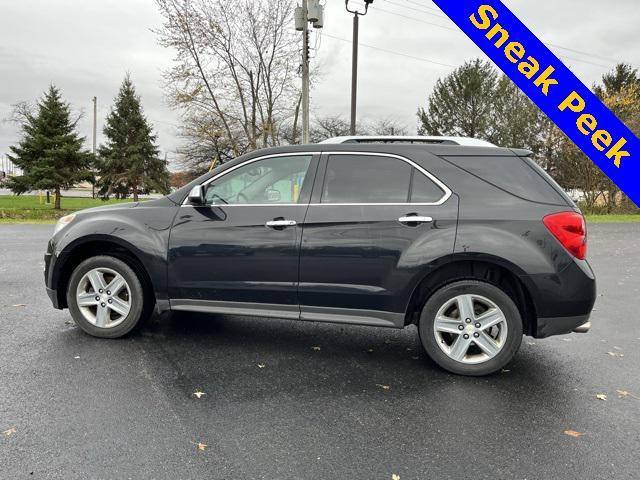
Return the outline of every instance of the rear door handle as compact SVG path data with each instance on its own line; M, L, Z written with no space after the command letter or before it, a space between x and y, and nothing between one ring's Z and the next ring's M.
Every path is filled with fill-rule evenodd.
M297 222L293 220L274 220L266 222L266 227L275 228L280 227L284 227L293 226L297 225Z
M433 218L428 216L403 216L398 219L399 222L403 224L407 224L411 223L416 224L430 223L433 222Z

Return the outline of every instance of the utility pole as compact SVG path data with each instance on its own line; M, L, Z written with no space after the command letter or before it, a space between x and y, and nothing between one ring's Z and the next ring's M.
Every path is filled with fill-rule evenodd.
M294 17L296 30L302 32L303 40L301 72L302 71L302 96L301 100L302 114L302 144L309 144L309 127L310 123L309 102L310 104L309 95L310 72L309 63L309 23L312 23L314 28L318 29L323 27L324 15L324 7L320 5L319 0L302 0L302 5L296 7Z
M309 82L309 39L308 16L308 0L302 0L303 19L303 46L302 69L302 144L306 144L309 143Z
M356 135L356 117L357 95L357 84L358 62L358 48L359 26L359 15L356 13L353 18L353 28L352 51L352 74L351 97L350 124L350 135Z
M92 151L94 159L96 158L96 151L97 129L97 98L95 95L93 98L93 140ZM94 178L92 184L92 198L95 198L95 168L94 170Z
M364 16L368 11L369 5L373 3L373 0L364 0L364 12L350 9L349 6L349 0L345 0L345 7L348 12L354 14L353 23L352 56L352 74L351 97L350 133L352 135L356 135L356 118L357 96L357 84L358 62L358 48L359 26L359 16Z

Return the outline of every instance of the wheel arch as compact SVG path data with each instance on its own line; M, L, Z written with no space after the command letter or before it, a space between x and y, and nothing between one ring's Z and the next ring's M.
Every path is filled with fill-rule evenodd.
M535 294L533 285L522 278L523 273L520 268L508 261L499 257L483 255L467 255L463 257L454 257L427 273L417 285L412 294L405 315L405 325L413 323L417 324L423 306L433 293L443 286L456 281L468 279L484 281L500 288L512 298L516 304L523 320L523 330L526 335L532 335L536 328L537 318L534 298Z
M109 237L96 235L85 237L67 246L56 262L55 282L57 289L58 304L63 308L68 308L66 294L71 275L75 268L83 261L94 256L103 255L113 256L123 261L136 272L139 277L143 287L150 295L146 297L151 302L156 303L157 293L150 275L142 259L141 252L133 245L126 241L116 237Z

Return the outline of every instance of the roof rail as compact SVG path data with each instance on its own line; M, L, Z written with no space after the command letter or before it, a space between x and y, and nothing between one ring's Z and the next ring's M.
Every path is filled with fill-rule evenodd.
M446 145L473 146L488 147L495 147L495 145L487 141L473 138L465 137L429 136L340 136L323 140L320 144L337 144L354 143L361 144L398 143L421 144Z

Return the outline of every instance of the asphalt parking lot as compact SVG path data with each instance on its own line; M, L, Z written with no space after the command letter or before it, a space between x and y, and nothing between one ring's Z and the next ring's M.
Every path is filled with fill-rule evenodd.
M403 331L238 317L181 315L153 320L140 331L122 340L99 340L87 336L74 326L67 311L53 310L43 289L43 255L52 226L0 226L0 478L118 479L122 478L295 479L418 479L517 479L640 478L640 224L604 224L589 226L589 257L597 276L599 293L591 333L538 340L525 337L520 353L502 374L480 379L458 377L441 371L422 354L415 327Z

